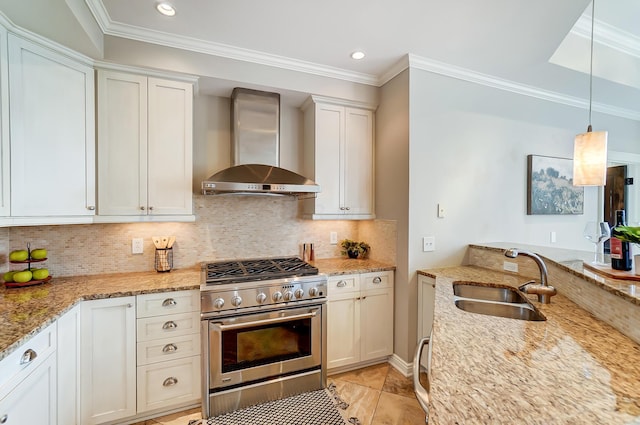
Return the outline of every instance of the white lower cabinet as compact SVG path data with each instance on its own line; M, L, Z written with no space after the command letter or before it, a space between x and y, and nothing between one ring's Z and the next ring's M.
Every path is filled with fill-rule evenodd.
M350 366L387 357L393 353L394 275L393 271L385 271L357 274L333 276L329 278L328 285L327 320L327 347L328 369Z
M0 424L27 424L54 425L58 422L56 416L57 408L56 377L56 324L54 323L33 337L0 362Z
M85 301L81 305L81 364L80 368L81 380L81 424L86 425L97 424L129 417L136 415L136 327L135 296Z
M80 306L78 304L57 320L57 394L58 398L57 409L57 421L59 425L80 425L80 406L79 401L80 389L80 376L79 372L80 354Z
M137 381L138 385L137 398L138 413L198 402L201 396L200 357L200 324L199 292L195 290L141 295L137 296Z

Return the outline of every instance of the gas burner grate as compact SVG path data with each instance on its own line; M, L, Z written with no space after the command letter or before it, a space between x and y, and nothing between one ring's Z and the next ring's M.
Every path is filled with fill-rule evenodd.
M216 262L206 264L206 283L211 284L234 283L292 277L314 275L318 275L318 269L296 257L281 257L283 258L256 259Z

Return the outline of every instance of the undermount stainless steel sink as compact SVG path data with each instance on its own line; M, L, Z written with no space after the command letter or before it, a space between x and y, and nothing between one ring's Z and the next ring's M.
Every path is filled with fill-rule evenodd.
M453 285L454 295L459 297L477 299L488 301L511 303L529 303L525 296L513 288L507 287L502 287L484 286L466 283L454 283Z
M529 321L545 321L546 317L539 312L528 300L524 295L514 288L504 286L498 287L466 282L458 282L453 284L454 296L454 303L456 307L467 312Z

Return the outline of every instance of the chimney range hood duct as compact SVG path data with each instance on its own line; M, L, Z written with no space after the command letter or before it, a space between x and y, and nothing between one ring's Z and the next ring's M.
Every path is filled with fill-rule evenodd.
M240 88L234 88L231 98L231 112L232 166L216 173L201 183L204 195L211 194L237 193L244 194L305 195L320 192L320 187L311 180L294 172L279 167L280 99L280 94Z

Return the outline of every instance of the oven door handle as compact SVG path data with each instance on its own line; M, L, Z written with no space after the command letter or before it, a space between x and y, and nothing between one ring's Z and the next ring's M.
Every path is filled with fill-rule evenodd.
M241 329L251 327L258 325L266 325L279 323L294 320L301 319L314 318L317 314L317 309L312 312L306 313L286 316L268 319L239 323L229 324L225 324L218 322L213 323L222 331Z

